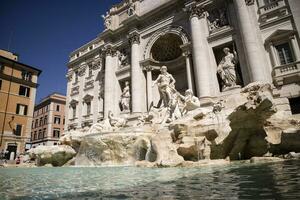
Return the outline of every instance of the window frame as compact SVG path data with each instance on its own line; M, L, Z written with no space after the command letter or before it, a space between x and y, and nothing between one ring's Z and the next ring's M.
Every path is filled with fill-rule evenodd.
M30 89L32 88L28 87L25 87L27 86L20 85L19 88L19 96L30 97ZM24 94L20 94L23 92L24 92Z
M21 104L17 104L16 109L16 114L20 115L27 116L28 112L28 105ZM21 106L24 106L24 111L22 115L20 112L21 108L20 110Z
M22 79L26 81L30 81L31 83L32 79L32 73L27 71L22 71Z
M274 47L276 51L276 56L279 62L279 66L290 64L296 61L295 53L293 49L293 47L291 43L291 40L290 39L286 39L284 40L280 40L273 43ZM282 61L280 58L279 52L277 47L283 45L284 45L287 44L291 55L292 61L290 62L286 62L288 61L286 57L287 56L283 56L285 57L284 63L285 61L284 65L281 61Z
M60 129L53 129L52 136L54 138L60 138Z
M54 116L54 124L60 125L61 123L61 117L59 116ZM58 121L58 123L56 123L56 118Z
M16 124L15 127L14 135L18 136L22 136L23 126L22 124Z

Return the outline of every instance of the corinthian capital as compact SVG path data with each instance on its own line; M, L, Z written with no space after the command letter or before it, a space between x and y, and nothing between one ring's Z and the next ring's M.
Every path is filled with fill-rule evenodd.
M103 51L104 55L107 56L114 56L116 54L116 50L111 46L107 46Z
M198 6L195 4L191 5L190 5L184 9L185 11L189 13L190 17L190 18L195 17L201 18L205 16L205 11L203 7L199 6Z
M136 43L139 44L140 42L140 37L138 33L134 32L134 33L129 34L129 43L132 44Z

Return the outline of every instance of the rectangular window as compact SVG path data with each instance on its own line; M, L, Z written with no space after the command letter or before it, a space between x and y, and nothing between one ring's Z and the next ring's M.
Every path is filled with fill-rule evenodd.
M0 72L3 72L4 70L4 66L1 62L0 64Z
M75 105L73 106L72 107L72 113L73 111L72 116L74 120L76 117L76 105Z
M281 66L282 65L283 65L294 62L293 55L292 56L292 51L288 42L278 45L275 46L276 50L277 50Z
M43 124L43 118L40 118L39 121L39 126L42 126Z
M30 95L30 88L20 85L19 91L19 95L29 97Z
M17 124L16 126L15 133L13 133L17 136L21 136L22 132L22 125L21 124Z
M2 88L2 80L0 80L0 91Z
M86 102L87 113L85 114L90 115L91 113L91 102Z
M44 138L48 137L46 135L46 128L44 128L43 131L43 138Z
M75 83L79 82L78 81L79 73L77 70L75 73Z
M88 77L91 77L93 72L92 65L89 65L88 71L89 69L88 73Z
M17 104L16 113L16 114L23 115L27 115L28 106L27 105Z
M58 129L54 129L53 132L53 137L55 138L59 138L60 136L60 130Z
M43 139L43 134L41 128L38 133L38 139Z
M60 106L58 105L56 105L56 111L60 111Z
M48 124L48 116L45 116L44 119L44 125Z
M60 117L56 116L54 118L54 124L60 124Z
M35 122L35 128L39 127L38 126L38 119L36 119Z
M33 139L36 140L37 138L37 131L34 131L34 135Z
M22 73L22 79L26 81L31 81L32 79L32 74L30 72L24 71Z

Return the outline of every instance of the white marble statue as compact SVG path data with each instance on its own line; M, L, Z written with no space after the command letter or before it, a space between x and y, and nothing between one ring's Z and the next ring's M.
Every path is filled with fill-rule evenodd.
M127 123L127 120L124 118L114 117L113 113L110 110L108 113L108 117L110 125L113 127L119 128L121 127L125 127Z
M172 93L177 90L175 90L175 82L176 82L172 75L167 72L167 68L166 66L162 66L160 70L161 72L161 73L155 81L154 81L152 86L154 87L155 84L157 84L160 96L160 99L163 101L164 107L169 107L169 103L172 96Z
M128 57L125 53L120 51L118 55L119 62L119 66L120 68L125 66L128 65Z
M222 91L223 91L229 88L236 86L236 75L235 66L237 62L237 57L236 52L232 53L231 53L229 48L225 47L227 48L222 49L225 54L218 66L217 71L219 75L222 80Z
M187 89L185 92L185 96L181 95L180 96L184 103L184 105L182 109L182 113L183 115L189 112L190 111L194 110L200 107L200 103L199 99L195 96L194 95L192 90L191 89Z
M130 100L131 96L130 93L130 86L128 81L125 82L125 87L123 89L121 96L120 105L121 103L122 111L125 112L129 112L130 110Z
M106 29L110 28L112 22L111 17L107 11L106 14L107 15L103 15L100 17L102 17L104 21L104 25Z
M134 15L136 11L135 10L135 5L132 4L128 9L127 12L128 16L130 16Z
M111 131L111 127L112 128L108 119L104 120L98 123L92 125L90 129L88 130L88 134L92 134L101 132L110 131Z

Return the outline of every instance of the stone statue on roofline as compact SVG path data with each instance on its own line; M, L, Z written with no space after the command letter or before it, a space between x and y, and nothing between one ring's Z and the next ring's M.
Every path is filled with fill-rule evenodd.
M109 29L111 26L112 21L111 17L107 11L106 14L107 15L103 15L100 17L102 17L104 21L104 25L106 29Z
M238 61L236 52L231 53L229 47L228 49L227 47L223 49L223 51L225 54L225 55L220 62L217 68L217 72L219 75L222 81L222 91L226 91L226 90L231 88L237 86L236 82L237 82L235 67Z

